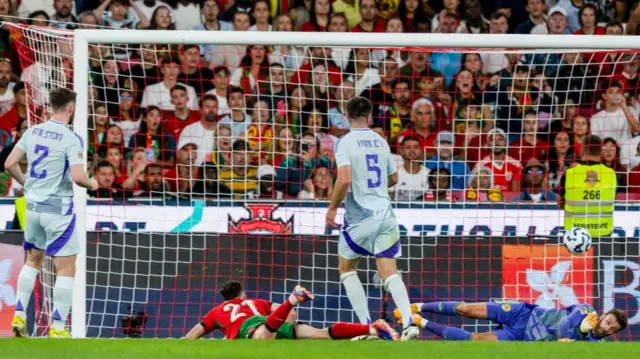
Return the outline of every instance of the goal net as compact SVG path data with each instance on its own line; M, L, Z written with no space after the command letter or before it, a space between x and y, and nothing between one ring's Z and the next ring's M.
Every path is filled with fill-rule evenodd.
M633 50L463 49L412 46L400 36L395 48L382 47L367 34L351 46L330 39L288 46L250 45L253 34L243 38L244 45L208 44L196 33L184 33L183 41L167 40L165 31L133 33L128 40L121 32L97 31L103 40L74 48L78 33L39 28L11 27L20 53L23 80L28 90L30 125L49 119L48 90L57 87L73 88L80 95L74 128L85 141L89 170L102 188L87 195L87 205L77 208L83 218L87 249L78 265L82 285L72 312L74 335L93 337L181 337L221 300L217 292L227 280L242 280L249 295L280 303L298 282L316 294L316 300L297 309L299 320L323 327L337 321L356 321L337 272L337 229L326 228L324 217L337 175L334 156L339 137L349 132L345 102L356 96L368 97L374 105L371 127L389 143L399 170L399 183L389 190L401 230L402 255L398 264L413 302L516 300L554 308L589 302L600 314L615 307L627 310L631 327L615 337L621 340L640 339L638 306L640 272L638 238L640 137L634 137L638 124L638 58ZM595 240L588 253L574 257L562 246L563 212L557 204L565 171L578 161L582 140L591 133L604 138L603 161L617 172L618 182L613 238ZM392 318L393 303L383 292L371 258L360 263L360 277L367 290L372 317ZM44 268L36 324L46 329L53 271L50 267ZM472 331L489 331L491 323L453 318L435 318ZM268 41L292 34L269 34ZM372 162L371 176L381 173Z

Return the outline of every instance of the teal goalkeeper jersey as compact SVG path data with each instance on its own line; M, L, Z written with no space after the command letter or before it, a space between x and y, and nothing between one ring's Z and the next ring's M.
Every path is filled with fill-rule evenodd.
M73 185L70 175L69 167L78 164L83 164L84 153L82 140L64 124L53 120L50 120L42 124L36 125L28 129L16 145L26 153L28 164L24 188L25 198L28 203L44 203L53 198L73 198Z
M535 307L529 317L524 339L526 341L556 341L564 338L587 341L602 341L605 339L596 337L590 331L588 335L583 335L579 329L582 321L588 314L594 311L592 306L585 304L581 304L559 309L547 309L539 307Z

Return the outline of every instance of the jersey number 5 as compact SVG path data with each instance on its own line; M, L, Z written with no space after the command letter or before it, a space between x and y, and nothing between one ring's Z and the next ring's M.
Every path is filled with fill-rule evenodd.
M40 145L36 145L34 151L35 155L39 155L31 164L30 177L40 179L46 178L47 174L47 170L42 170L40 173L36 172L36 166L49 155L49 147Z
M231 303L228 304L223 307L223 312L231 312L230 319L231 322L235 322L238 319L243 317L247 315L246 313L239 313L241 306L248 306L252 311L254 315L260 315L260 314L255 306L254 302L250 300L245 300L239 305Z
M381 174L382 176L381 170L379 166L379 159L378 154L366 154L366 163L368 172L373 172L374 179L370 178L367 179L368 188L378 188L381 184Z

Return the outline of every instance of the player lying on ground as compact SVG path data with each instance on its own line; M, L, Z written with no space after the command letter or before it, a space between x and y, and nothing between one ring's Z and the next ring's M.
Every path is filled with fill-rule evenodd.
M63 87L50 91L49 101L53 114L51 119L28 129L20 139L5 162L5 168L17 182L24 185L24 193L26 204L26 217L24 232L25 240L23 246L26 252L26 261L18 277L17 286L17 299L12 327L16 337L28 337L26 319L26 313L39 271L46 255L53 258L57 276L53 291L52 326L49 331L49 337L58 338L66 338L71 336L65 327L72 303L76 256L80 245L75 231L76 216L73 209L73 183L90 190L98 189L98 185L95 179L90 179L84 171L84 151L81 139L67 127L72 123L76 102L76 93ZM23 176L18 164L25 156L28 164L27 174Z
M301 286L296 286L293 292L286 301L278 305L265 300L257 299L248 299L241 283L234 281L224 284L220 292L225 301L211 310L200 323L193 327L184 338L189 339L197 339L215 330L219 330L224 333L226 339L349 339L362 336L372 335L384 340L399 340L399 335L385 321L379 320L372 324L337 323L325 329L318 329L304 324L287 322L293 307L304 302L313 300L313 295Z
M389 196L388 189L398 183L398 173L388 144L385 139L370 129L372 118L372 104L368 99L361 97L350 99L347 105L347 115L351 131L340 139L335 155L338 172L330 204L326 214L326 223L329 228L337 228L336 217L338 208L344 202L344 219L338 245L340 279L343 284L351 305L362 324L371 323L367 296L357 273L358 262L362 256L375 257L376 265L384 287L390 294L404 319L403 323L402 340L418 339L420 329L413 323L409 297L406 287L397 270L396 258L401 256L400 234L397 220ZM414 102L413 111L427 117L432 109L426 100L422 103Z
M626 314L621 309L612 309L599 319L593 308L587 304L580 304L561 309L547 309L531 304L512 301L501 301L481 303L468 303L452 301L421 303L411 304L415 322L422 327L447 340L500 341L572 341L576 340L591 341L602 341L606 338L626 328L628 321ZM483 333L470 333L459 328L442 325L425 319L420 316L420 312L432 313L450 316L460 316L468 318L489 320L499 325L495 330ZM395 318L401 318L400 312L394 312Z

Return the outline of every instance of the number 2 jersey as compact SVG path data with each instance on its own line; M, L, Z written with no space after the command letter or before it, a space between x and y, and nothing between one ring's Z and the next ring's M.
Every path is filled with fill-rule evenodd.
M207 313L200 323L208 334L215 330L219 330L224 334L227 339L232 339L236 338L243 324L247 319L256 315L266 316L271 313L272 302L259 299L243 299L237 298L225 302L217 306Z
M386 219L384 218L395 217L388 192L388 176L396 172L395 164L388 144L384 139L371 129L363 129L357 128L352 130L340 139L335 156L336 163L338 168L347 165L351 165L351 185L345 200L345 225L353 225L361 222Z
M57 198L73 198L73 185L70 175L69 167L74 165L83 164L84 151L81 139L64 124L53 120L28 128L16 145L26 153L28 165L25 186L25 198L28 203L49 203Z

